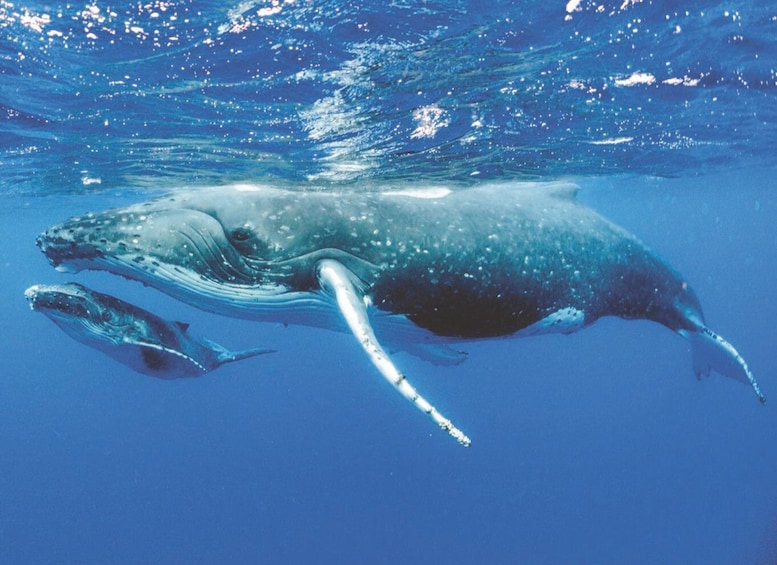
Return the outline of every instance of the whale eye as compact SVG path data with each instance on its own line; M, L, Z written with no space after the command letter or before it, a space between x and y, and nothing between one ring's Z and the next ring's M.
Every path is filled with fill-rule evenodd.
M267 243L262 240L255 230L253 224L246 223L226 232L229 240L238 253L244 256L259 260L260 259L266 259L268 254L268 248Z
M240 227L233 230L230 235L230 238L234 241L239 243L244 242L250 239L252 235L252 231L246 227Z

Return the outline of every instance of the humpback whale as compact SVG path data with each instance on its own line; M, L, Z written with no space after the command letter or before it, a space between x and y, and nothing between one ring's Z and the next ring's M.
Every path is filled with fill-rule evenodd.
M33 285L24 292L32 310L43 313L74 339L101 351L138 372L162 379L169 379L200 376L217 368L224 364L253 356L273 352L266 349L254 349L238 352L232 352L215 343L203 338L198 339L191 336L186 323L166 321L147 311L109 295L96 292L76 283L55 285Z
M682 335L691 344L694 371L698 377L712 370L749 384L763 402L763 396L751 371L734 347L706 326L699 301L685 279L632 235L578 201L573 183L558 182L479 186L466 189L400 189L364 192L296 191L256 185L236 185L180 192L128 207L83 215L53 226L38 237L37 243L52 265L61 271L104 270L140 281L198 307L226 315L339 329L352 332L376 368L398 391L465 446L470 439L418 393L393 362L383 344L400 334L411 340L441 342L576 331L604 316L653 320Z

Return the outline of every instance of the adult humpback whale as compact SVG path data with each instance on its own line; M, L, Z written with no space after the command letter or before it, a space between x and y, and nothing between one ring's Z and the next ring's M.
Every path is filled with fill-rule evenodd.
M238 352L232 352L215 343L203 338L195 338L188 333L188 325L180 322L168 322L147 311L109 295L96 292L76 283L58 285L35 285L24 291L31 309L45 314L71 337L104 353L138 372L158 378L169 379L200 376L217 368L224 364L273 351L265 349L254 349Z
M51 227L36 241L53 265L61 270L102 269L144 282L189 303L218 313L261 319L350 329L376 367L402 394L466 446L470 440L416 392L393 363L376 336L393 337L399 330L384 331L389 321L426 330L421 339L447 340L576 331L603 316L654 320L686 337L692 346L696 375L708 374L711 369L750 384L762 401L762 393L743 359L730 344L705 326L699 302L683 277L657 257L637 239L576 200L576 186L566 183L528 183L521 185L488 185L457 191L442 189L347 193L290 191L260 186L232 186L179 193L137 205L79 217Z

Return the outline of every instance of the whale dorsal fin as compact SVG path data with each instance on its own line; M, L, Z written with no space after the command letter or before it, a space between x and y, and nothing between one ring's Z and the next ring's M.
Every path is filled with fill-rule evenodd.
M181 331L181 332L185 333L189 330L190 324L185 322L175 321L174 323Z
M548 183L543 188L547 195L562 200L571 201L576 199L579 190L579 186L571 182L563 181Z

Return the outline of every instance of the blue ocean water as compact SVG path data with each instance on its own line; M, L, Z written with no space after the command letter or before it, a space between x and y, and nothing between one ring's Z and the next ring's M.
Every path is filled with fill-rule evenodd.
M774 148L777 144L777 9L767 3L642 1L404 2L348 4L297 0L56 4L0 1L0 282L4 369L0 381L0 561L10 563L777 563L777 433L773 288L777 251ZM357 191L408 183L453 185L564 178L581 184L580 198L648 243L692 282L711 325L737 346L754 370L769 401L763 408L745 386L720 376L696 381L685 341L654 323L606 319L575 335L475 342L462 366L438 367L399 353L397 361L423 393L473 437L473 447L464 450L439 432L382 382L349 335L308 328L252 323L200 312L139 285L100 273L57 274L33 244L38 232L72 215L137 202L170 189L243 182ZM234 349L267 344L279 353L226 366L200 379L166 382L139 375L68 338L44 317L30 312L22 293L29 284L75 280L154 310Z

